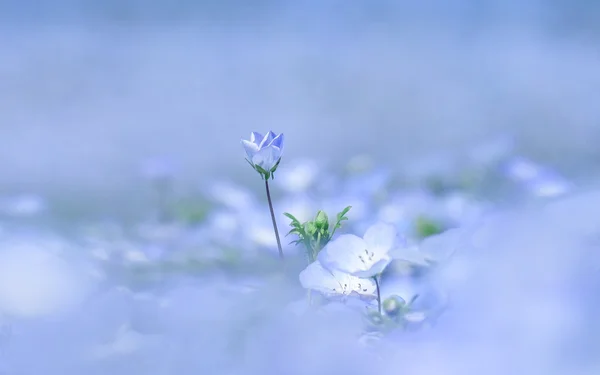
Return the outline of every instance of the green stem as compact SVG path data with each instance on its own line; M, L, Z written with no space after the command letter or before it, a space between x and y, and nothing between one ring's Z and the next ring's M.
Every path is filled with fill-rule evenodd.
M317 234L317 241L316 246L313 250L313 260L314 262L317 258L318 254L321 249L321 234L319 231Z
M275 234L277 242L280 259L282 260L284 259L284 255L282 249L280 238L276 222L271 196L268 181L268 179L265 179L265 181L266 193L270 210L271 217Z
M377 293L378 311L380 315L382 312L381 297L380 290L379 275L377 275L373 277L373 278L376 284Z

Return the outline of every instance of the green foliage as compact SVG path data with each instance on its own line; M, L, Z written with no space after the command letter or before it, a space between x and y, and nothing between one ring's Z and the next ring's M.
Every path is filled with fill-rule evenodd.
M415 228L417 236L422 239L431 236L439 234L445 231L445 226L438 222L428 218L420 216L416 219L415 224Z
M210 208L208 203L201 201L194 201L188 199L180 202L174 207L175 217L179 220L187 224L191 225L195 225L200 223L204 221L208 213Z
M268 171L257 165L253 164L250 160L246 159L245 159L251 167L257 171L261 176L263 180L275 179L274 178L274 173L280 164L281 158L280 158L273 167L269 170Z
M309 263L315 261L318 254L332 238L336 230L341 227L343 221L348 220L347 214L352 207L349 206L336 215L336 221L333 226L330 225L328 215L320 209L317 213L314 220L308 221L302 223L295 217L291 214L287 212L283 214L291 220L290 225L292 229L285 235L295 234L298 238L290 243L297 245L301 243L305 246L307 252Z

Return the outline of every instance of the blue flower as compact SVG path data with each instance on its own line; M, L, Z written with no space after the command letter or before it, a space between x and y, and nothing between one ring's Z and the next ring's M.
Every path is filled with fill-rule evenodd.
M247 160L252 167L266 179L269 179L278 167L283 151L283 142L284 138L283 133L277 135L270 130L265 136L257 132L252 132L249 140L242 140L242 144L247 154Z
M506 176L524 187L532 194L538 197L547 198L559 197L568 193L572 190L572 184L560 174L549 168L538 164L528 159L521 157L516 157L507 162L503 167L503 171Z

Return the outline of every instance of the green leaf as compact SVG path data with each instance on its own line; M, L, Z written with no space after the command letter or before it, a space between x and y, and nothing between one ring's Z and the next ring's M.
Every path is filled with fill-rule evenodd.
M290 230L285 236L286 237L290 235L291 234L300 234L299 230L297 229L299 228L294 228Z
M317 231L317 227L314 222L310 222L305 223L304 226L306 234L311 237L315 235Z
M348 206L345 208L340 213L339 212L337 216L338 220L339 220L344 217L349 212L352 207L353 206Z
M346 215L352 207L353 206L347 206L346 208L339 213L337 215L337 221L335 227L336 228L340 228L341 226L341 222L349 219L348 218Z
M284 211L284 215L289 218L292 222L293 224L297 224L300 225L300 224L299 220L292 215L292 214L285 212Z
M335 233L336 229L341 228L341 222L348 219L349 218L345 216L349 211L352 207L353 206L347 206L347 207L343 209L340 213L337 214L337 220L330 235L328 236L327 241L328 241L332 238L334 233Z

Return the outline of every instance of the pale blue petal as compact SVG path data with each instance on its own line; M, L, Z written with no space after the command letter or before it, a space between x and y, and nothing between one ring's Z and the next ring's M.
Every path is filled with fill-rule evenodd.
M377 275L382 273L391 261L391 257L384 257L371 264L368 264L369 268L364 270L360 270L350 273L354 276L361 278L371 278Z
M515 157L504 166L504 171L509 178L518 181L526 181L531 180L535 178L541 173L543 168L536 163L525 158L519 157Z
M422 251L416 246L412 246L410 247L398 248L390 251L389 255L394 259L407 262L412 264L424 266L429 266L428 260L430 259L427 254Z
M273 138L269 145L277 147L281 150L283 150L284 135L281 133Z
M254 143L250 141L244 140L242 140L242 144L245 150L249 160L252 161L252 160L254 156L258 151L258 146Z
M359 271L366 271L369 267L363 262L361 260L360 256L365 253L367 246L366 242L361 238L351 234L344 234L328 243L325 247L319 254L318 258L325 268L340 270L344 272L351 273Z
M260 142L259 145L259 149L266 148L264 147L268 146L275 137L275 134L271 131L269 131L263 138Z
M282 157L282 149L276 146L271 146L268 148L272 148L273 156L276 162L277 161Z
M341 286L331 272L325 269L317 260L306 267L299 275L299 280L303 288L314 290L327 294L331 294L335 293L339 290L341 290Z
M530 190L535 195L539 197L550 198L561 196L569 193L572 187L568 181L557 174L548 171L548 172L540 174L538 177L526 184L526 188Z
M364 238L368 245L368 249L376 254L386 254L390 250L391 250L395 243L397 235L397 231L393 225L380 222L370 227L366 232Z
M258 146L263 139L264 138L262 134L257 132L252 132L250 137L250 141Z
M279 150L277 150L272 147L267 148L259 149L257 153L253 155L252 159L252 163L259 166L267 171L271 170L278 160Z

